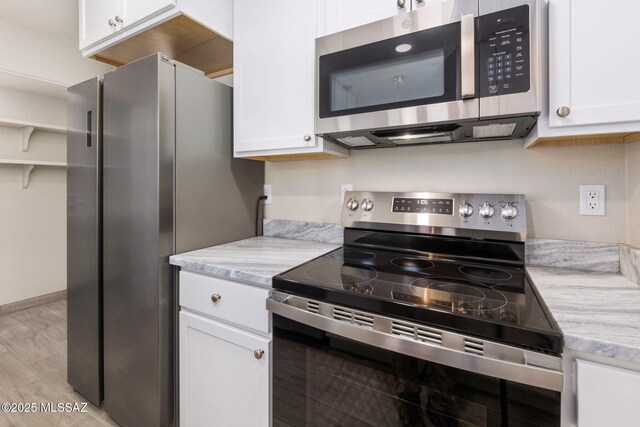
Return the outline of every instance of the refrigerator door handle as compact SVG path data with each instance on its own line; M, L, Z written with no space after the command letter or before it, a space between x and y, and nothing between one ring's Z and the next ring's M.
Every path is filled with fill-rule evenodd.
M86 114L86 144L87 148L91 147L92 145L92 112L90 109Z

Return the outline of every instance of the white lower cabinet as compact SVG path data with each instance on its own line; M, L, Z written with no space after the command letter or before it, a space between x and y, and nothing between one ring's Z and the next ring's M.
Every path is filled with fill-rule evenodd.
M640 372L583 360L576 359L577 409L577 426L582 427L600 427L604 426L633 427L640 425Z
M266 325L257 327L255 323L256 316L261 317L257 310L266 310L266 299L269 290L245 284L188 272L180 272L179 355L179 373L180 427L231 427L238 426L257 427L270 425L270 385L271 339L269 317L264 315ZM238 299L247 301L246 310L236 304ZM264 335L255 331L264 329ZM247 299L258 299L261 301L251 301Z

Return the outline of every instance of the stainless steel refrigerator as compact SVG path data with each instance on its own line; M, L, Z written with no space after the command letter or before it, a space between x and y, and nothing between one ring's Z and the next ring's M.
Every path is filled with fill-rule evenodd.
M231 89L207 78L197 71L156 54L70 88L68 94L68 382L80 393L95 404L103 403L108 414L123 426L162 426L175 424L177 333L177 272L168 264L169 255L253 236L256 200L262 193L264 171L262 162L233 159L231 131Z

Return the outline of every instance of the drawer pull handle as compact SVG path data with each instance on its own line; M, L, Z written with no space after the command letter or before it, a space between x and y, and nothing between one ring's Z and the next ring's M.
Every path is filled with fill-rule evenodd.
M264 350L263 349L259 349L254 351L254 357L259 360L260 359L262 358L264 354Z
M211 300L213 303L217 303L223 297L219 294L214 294L212 295L211 296Z

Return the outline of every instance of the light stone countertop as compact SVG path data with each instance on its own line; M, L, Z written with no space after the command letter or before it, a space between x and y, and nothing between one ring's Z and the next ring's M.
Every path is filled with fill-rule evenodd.
M640 363L640 286L619 274L613 273L593 272L553 267L526 267L530 277L558 324L564 336L565 348Z
M565 346L570 349L640 363L640 286L616 272L596 272L557 267L528 266L527 271L558 324L564 336ZM172 256L169 262L188 270L271 288L272 277L287 270L337 248L338 244L313 241L261 236Z
M260 236L208 248L193 251L171 256L170 263L190 271L203 273L223 278L255 284L270 288L273 276L335 249L341 245L309 241L277 238Z

